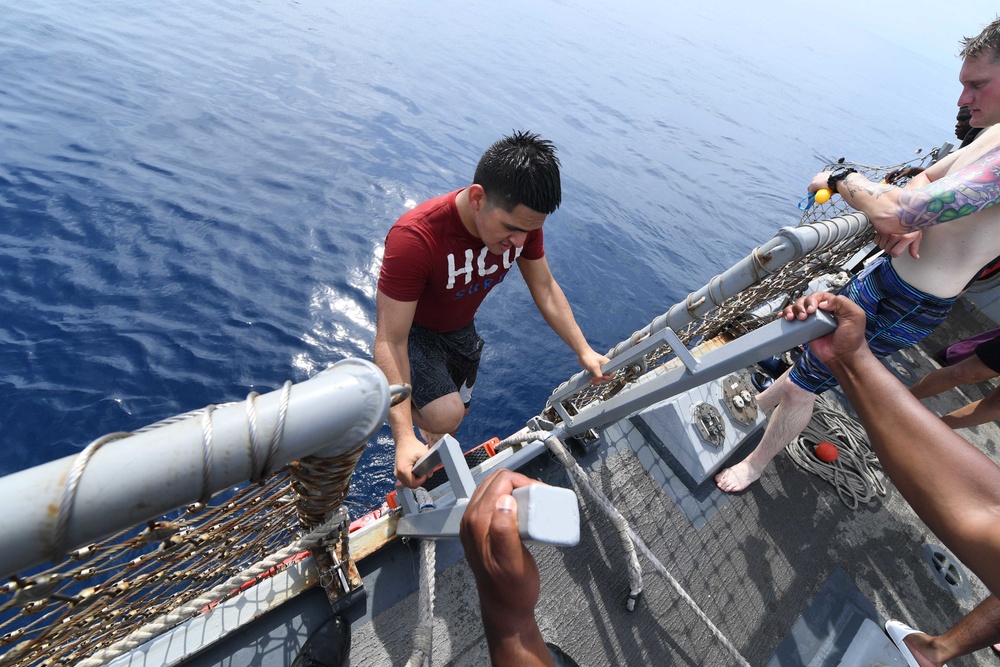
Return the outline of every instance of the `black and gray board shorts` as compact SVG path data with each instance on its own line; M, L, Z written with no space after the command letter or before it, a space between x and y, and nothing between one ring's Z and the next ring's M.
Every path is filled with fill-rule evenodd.
M453 332L443 333L412 325L409 333L408 346L413 403L419 409L436 399L454 392L458 392L466 408L470 406L472 390L477 375L484 342L475 329L474 321Z

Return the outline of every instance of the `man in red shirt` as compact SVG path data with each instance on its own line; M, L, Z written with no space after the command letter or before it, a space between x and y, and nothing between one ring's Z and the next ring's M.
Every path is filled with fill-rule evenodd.
M544 255L542 227L546 217L562 202L559 163L552 144L531 133L517 132L493 144L481 157L471 186L424 202L402 216L388 232L376 299L377 315L374 359L391 384L408 383L413 386L412 398L390 409L389 420L395 442L395 475L406 487L415 488L426 478L413 476L412 466L428 449L414 434L415 424L428 444L436 442L442 434L455 432L468 410L483 344L475 329L474 315L487 294L504 279L511 267L516 263L543 318L576 354L579 364L594 375L594 381L607 381L600 368L609 359L591 349L575 320L568 301L552 275Z

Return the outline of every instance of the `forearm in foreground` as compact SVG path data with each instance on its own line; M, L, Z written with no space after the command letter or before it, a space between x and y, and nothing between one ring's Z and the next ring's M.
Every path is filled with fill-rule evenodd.
M1000 591L1000 532L996 528L1000 513L1000 467L925 408L866 348L848 360L839 360L829 364L861 419L878 457L890 479L928 527L976 573L993 593Z

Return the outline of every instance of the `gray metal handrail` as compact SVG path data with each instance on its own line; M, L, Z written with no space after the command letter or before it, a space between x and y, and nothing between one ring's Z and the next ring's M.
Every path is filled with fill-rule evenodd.
M254 473L246 406L240 401L106 443L90 457L76 487L73 509L66 526L65 547L74 549L157 517L201 499L206 461L211 467L212 494L250 480ZM348 359L289 389L283 433L273 461L276 468L309 455L331 457L352 451L375 434L384 423L391 403L391 390L382 372L372 362ZM71 456L0 478L0 536L0 576L4 578L50 559L59 548L58 511L77 457ZM271 439L278 420L282 394L280 390L256 397L257 427L263 440ZM206 447L203 428L206 417L211 420L211 447Z
M694 360L685 348L683 354L697 363L659 369L656 373L645 376L641 382L633 383L611 398L590 403L574 415L568 414L562 405L557 404L556 409L564 419L552 430L561 437L578 435L590 429L599 429L641 409L672 397L747 367L755 362L832 332L837 326L833 317L822 311L818 311L804 321L779 319L726 344L707 352Z
M606 355L611 361L601 369L606 373L612 373L629 364L634 355L625 354L638 345L648 346L650 338L668 328L677 331L707 314L731 298L788 264L818 250L830 247L856 235L868 228L871 222L865 213L856 212L796 227L783 227L771 239L721 274L717 275L701 288L689 294L685 300L674 305L665 313L657 317L646 327L635 332L627 339L617 344ZM592 375L586 371L580 371L555 388L546 404L552 405L585 387Z

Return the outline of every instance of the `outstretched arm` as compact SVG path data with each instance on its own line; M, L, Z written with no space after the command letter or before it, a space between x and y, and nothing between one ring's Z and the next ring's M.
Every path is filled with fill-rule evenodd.
M994 594L1000 593L1000 532L995 529L1000 512L1000 467L930 412L874 357L864 340L865 317L863 311L846 297L815 293L798 301L784 310L786 319L804 319L818 308L833 313L838 321L838 327L833 333L811 342L810 348L836 376L861 419L879 459L889 477L926 525L973 570Z
M416 307L416 302L403 302L393 299L378 291L376 295L376 334L373 353L374 361L384 374L390 384L411 383L410 367L408 355L408 337ZM395 477L408 488L417 488L427 477L414 477L412 471L414 463L426 453L427 447L415 436L411 410L411 399L406 399L389 410L389 421L395 443Z
M597 383L609 381L613 376L603 374L600 367L609 361L607 357L594 351L587 341L575 319L569 302L552 274L547 261L544 256L538 259L529 260L522 257L517 260L520 270L535 303L547 323L576 354L579 364L593 374L592 383Z
M990 151L970 165L954 173L936 178L939 168L928 174L929 182L920 187L908 188L873 183L859 174L850 174L838 183L837 191L850 206L868 215L877 231L884 234L905 234L970 215L993 205L1000 197L1000 146ZM824 186L831 172L823 172L815 177L808 188L813 192Z
M540 576L534 559L522 543L518 532L517 505L511 493L514 489L538 482L518 473L503 469L486 478L475 491L464 513L460 526L460 536L468 562L476 579L485 633L494 667L551 666L553 662L536 621L534 611L540 592Z

